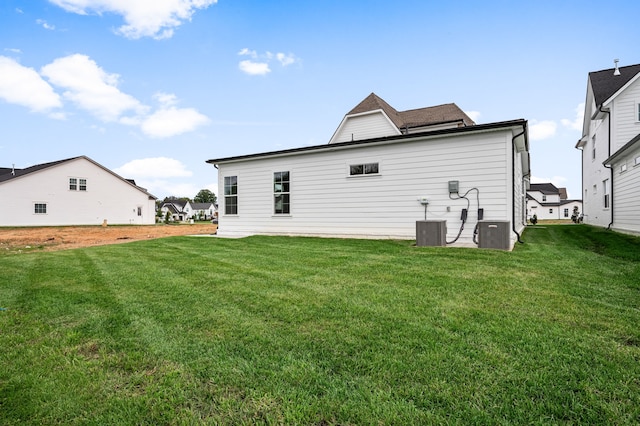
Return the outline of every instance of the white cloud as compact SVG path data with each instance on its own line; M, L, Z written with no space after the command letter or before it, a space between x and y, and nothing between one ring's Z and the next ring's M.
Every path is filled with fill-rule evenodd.
M276 56L277 60L281 63L281 65L285 67L295 63L297 61L296 57L292 54L277 53Z
M153 158L146 158L133 160L119 167L114 169L114 172L125 178L146 179L152 180L155 179L162 179L180 177L190 177L194 174L189 170L187 170L184 164L175 159L164 157L155 157Z
M48 112L52 109L62 107L62 103L60 97L54 90L34 69L23 66L11 58L0 56L0 92L0 98L10 103L21 105L37 112Z
M160 108L150 115L144 118L141 124L141 130L148 136L155 138L165 138L192 131L198 127L210 123L209 118L192 108L176 108L177 100L176 96L172 94L162 93L157 93L154 97L160 104Z
M272 71L269 67L268 63L264 62L256 62L249 60L244 60L239 63L239 69L246 74L251 75L265 75Z
M575 110L576 115L573 121L566 119L562 119L561 122L563 125L573 130L582 131L583 125L584 110L585 104L583 103L579 103Z
M117 87L119 76L115 74L108 74L86 55L76 54L57 59L42 68L41 72L52 84L67 89L63 94L65 98L71 100L79 107L88 111L103 121L108 122L117 121L127 112L138 114L144 113L146 109L137 99L120 91Z
M16 48L4 48L4 50L9 52L19 54L23 52L20 49Z
M114 170L114 172L125 178L131 179L135 179L137 185L147 189L150 193L161 198L171 195L191 197L195 196L200 188L196 188L194 184L190 183L180 182L180 178L190 178L194 175L183 163L175 159L164 157L157 157L133 160Z
M556 131L557 125L554 121L547 120L543 121L531 120L531 123L529 127L529 136L531 140L540 140L547 139L555 135Z
M51 30L55 30L55 26L47 23L46 21L41 19L37 19L36 22L37 24L42 26L44 29Z
M169 38L173 36L174 29L182 25L185 21L189 21L195 12L199 9L206 9L211 5L217 3L217 0L80 0L48 0L52 3L70 12L82 15L94 13L99 15L103 13L114 13L123 17L125 24L118 28L117 33L131 39L138 39L144 37L151 37L157 39Z
M251 60L243 60L239 62L239 69L246 74L251 75L265 75L272 71L270 65L275 59L283 68L296 63L300 61L295 55L291 54L278 53L274 54L268 51L263 54L258 54L255 50L251 50L247 48L243 48L238 53L239 56L249 56Z
M477 111L464 111L465 114L475 122L477 122L481 115L481 113Z

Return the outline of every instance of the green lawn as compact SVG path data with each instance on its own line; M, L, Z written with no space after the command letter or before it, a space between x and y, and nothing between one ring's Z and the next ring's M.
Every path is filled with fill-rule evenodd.
M0 255L0 424L370 424L640 424L640 239L582 225L529 227L513 252L448 248L416 248L411 242L272 237L237 239L179 237L49 253Z

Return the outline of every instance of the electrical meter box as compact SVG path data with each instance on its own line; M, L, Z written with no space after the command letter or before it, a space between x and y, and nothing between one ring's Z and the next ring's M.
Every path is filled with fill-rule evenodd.
M484 248L506 250L510 250L510 221L488 221L482 220L478 222L478 248Z
M449 193L459 193L459 181L455 180L453 180L448 182L449 189Z
M446 246L446 220L425 220L425 221L416 221L416 246Z

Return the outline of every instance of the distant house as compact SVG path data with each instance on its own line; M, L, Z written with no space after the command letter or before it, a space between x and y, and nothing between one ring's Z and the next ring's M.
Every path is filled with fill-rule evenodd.
M537 183L535 184L530 184L530 188L527 192L527 215L529 219L535 214L538 220L558 220L571 219L575 208L579 215L582 213L582 204L581 200L573 200L567 199L567 193L566 188L558 188L551 183Z
M198 219L209 220L215 217L217 210L215 204L211 203L197 203L186 200L176 199L174 200L166 201L161 205L160 210L163 218L165 218L168 211L171 221L186 221L192 219Z
M527 122L523 119L477 125L455 103L399 112L373 93L345 115L328 144L233 157L207 160L218 168L219 190L219 235L238 236L254 234L273 235L296 235L336 237L416 239L416 220L446 220L446 238L448 243L465 246L474 246L474 228L480 218L502 222L512 246L526 222L525 189L528 184L529 162Z
M640 235L640 64L618 67L616 62L615 68L592 72L588 76L583 127L583 135L575 146L582 151L582 182L585 222L593 225L607 227L620 231Z
M155 220L155 197L142 188L136 185L134 181L125 179L86 156L81 156L32 166L24 169L0 168L0 198L5 201L5 208L0 210L0 226L101 225L105 220L109 224L153 224Z

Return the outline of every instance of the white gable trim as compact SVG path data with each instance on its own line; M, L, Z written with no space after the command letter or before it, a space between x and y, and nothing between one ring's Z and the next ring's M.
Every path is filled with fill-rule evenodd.
M361 117L369 115L382 114L383 117L392 128L393 128L396 135L400 135L402 134L398 128L388 116L382 109L375 109L377 110L368 111L360 113L348 115L345 116L331 138L328 144L336 143L337 140L349 119L354 118Z

